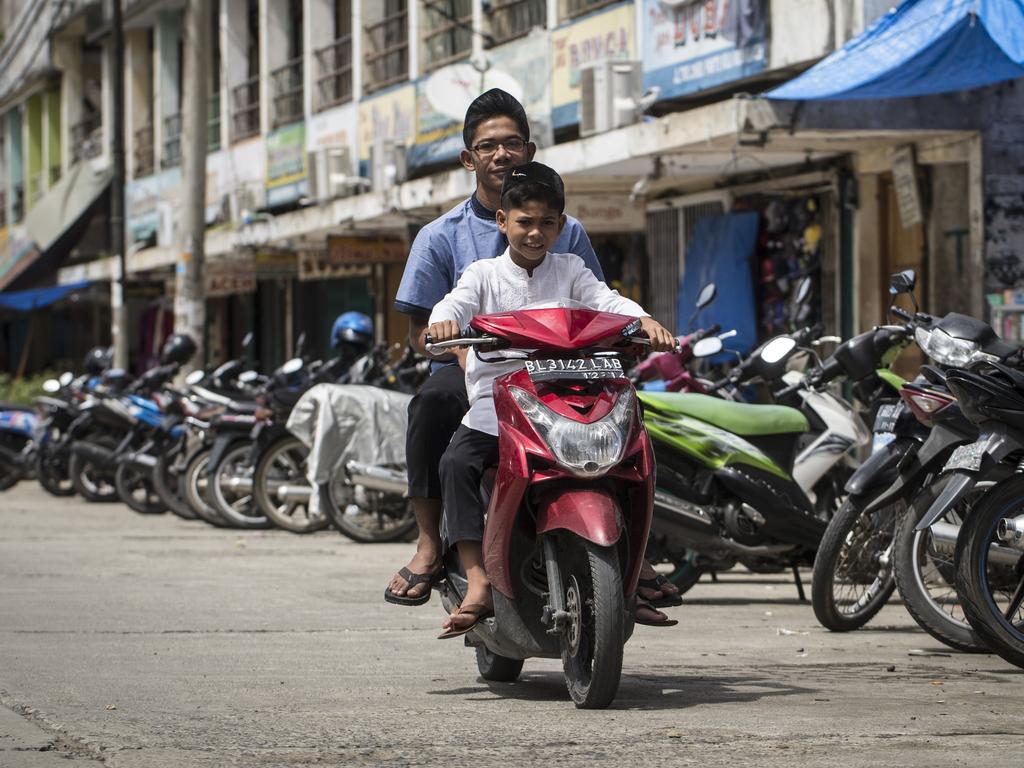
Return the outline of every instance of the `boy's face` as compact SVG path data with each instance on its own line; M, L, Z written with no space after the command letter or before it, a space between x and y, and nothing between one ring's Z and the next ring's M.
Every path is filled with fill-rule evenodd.
M516 122L510 117L499 116L484 121L478 125L473 138L471 149L463 149L460 155L460 160L467 169L475 172L478 185L482 185L494 196L500 195L504 175L511 168L522 165L532 160L537 147L531 142L525 140Z
M553 245L565 224L566 216L542 201L528 201L507 211L500 209L496 212L496 219L499 230L508 238L511 254L514 261L521 266L531 265L541 261Z

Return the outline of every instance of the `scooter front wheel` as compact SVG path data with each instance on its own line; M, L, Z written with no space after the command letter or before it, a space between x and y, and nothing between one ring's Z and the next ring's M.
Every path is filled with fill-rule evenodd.
M569 534L561 540L559 556L563 595L568 619L561 643L563 671L569 693L577 708L595 709L608 707L616 695L621 676L626 613L618 555L614 548L603 547Z
M152 480L148 473L141 472L127 464L120 464L117 469L115 475L115 485L119 497L128 507L141 514L162 514L168 510L154 488Z

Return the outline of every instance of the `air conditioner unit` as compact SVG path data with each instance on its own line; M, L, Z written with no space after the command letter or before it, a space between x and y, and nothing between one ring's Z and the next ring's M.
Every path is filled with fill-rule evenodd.
M230 194L230 218L234 221L241 221L247 211L250 215L254 212L261 206L253 189L249 186L242 185L234 189Z
M309 197L320 202L352 194L367 183L365 179L353 175L350 149L346 146L331 146L308 152L308 167Z
M371 183L373 191L378 192L384 191L406 180L406 147L403 140L378 138L374 140L370 155Z
M656 100L659 91L655 88L644 94L641 63L636 61L601 61L581 67L580 135L584 137L632 124L638 121L644 110Z

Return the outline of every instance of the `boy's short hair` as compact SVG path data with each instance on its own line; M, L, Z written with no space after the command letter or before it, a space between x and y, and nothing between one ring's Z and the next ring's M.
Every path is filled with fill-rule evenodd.
M471 150L476 129L483 122L494 117L508 117L516 123L524 140L529 142L530 136L529 124L524 107L514 96L499 88L493 88L478 96L470 105L465 115L463 134L465 147Z
M503 210L507 212L514 207L520 207L523 203L535 201L543 202L560 213L564 213L565 203L564 184L559 174L549 167L538 162L532 161L524 165L515 167L506 172L503 181L501 193L501 205Z

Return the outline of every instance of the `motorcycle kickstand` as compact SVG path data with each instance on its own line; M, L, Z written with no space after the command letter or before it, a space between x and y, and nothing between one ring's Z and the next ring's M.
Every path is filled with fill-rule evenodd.
M798 564L794 560L791 564L792 573L798 593L799 602L807 602L805 591L801 576L800 576Z

